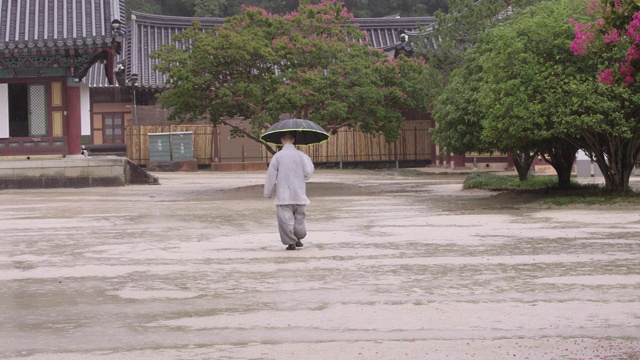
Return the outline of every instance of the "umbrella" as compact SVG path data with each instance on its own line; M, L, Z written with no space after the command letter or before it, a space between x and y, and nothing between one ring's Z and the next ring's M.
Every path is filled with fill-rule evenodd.
M309 145L321 143L327 141L330 135L321 127L312 121L303 119L286 119L288 120L283 120L271 126L260 138L265 143L276 145L282 145L280 138L283 132L293 132L295 135L295 145Z

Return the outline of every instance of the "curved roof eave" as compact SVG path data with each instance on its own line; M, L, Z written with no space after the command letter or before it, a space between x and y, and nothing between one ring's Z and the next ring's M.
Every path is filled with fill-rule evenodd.
M198 21L205 27L211 27L223 24L224 22L224 18L210 17L191 17L171 16L150 14L132 11L131 14L133 20L140 25L145 25L167 27L190 27L194 21Z
M224 23L225 18L186 17L158 15L132 11L127 38L126 78L130 79L133 74L138 76L136 84L137 88L153 91L159 91L166 87L164 83L165 77L153 69L154 60L149 59L148 55L163 45L171 42L172 36L193 25L194 20L200 22L203 28L211 28ZM368 41L371 46L389 53L400 41L398 31L404 30L411 35L418 35L422 28L431 28L435 23L435 17L386 17L382 18L356 18L348 21L348 23L354 24L367 33Z

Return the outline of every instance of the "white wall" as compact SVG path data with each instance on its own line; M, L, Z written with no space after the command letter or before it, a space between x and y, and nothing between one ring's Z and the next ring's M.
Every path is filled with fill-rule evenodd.
M0 138L9 138L9 107L8 88L8 84L4 83L0 85Z
M91 135L91 124L90 101L90 95L89 88L88 84L81 83L79 87L80 87L81 113L81 135Z

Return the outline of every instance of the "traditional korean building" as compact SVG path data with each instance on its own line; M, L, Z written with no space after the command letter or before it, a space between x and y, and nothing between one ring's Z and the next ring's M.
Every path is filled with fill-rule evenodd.
M174 35L193 25L193 21L198 21L203 28L211 28L224 22L224 18L210 18L176 17L146 14L133 11L129 25L129 37L130 55L127 59L127 76L129 85L133 84L141 91L161 91L165 85L165 77L160 73L153 70L154 60L149 58L149 54L159 49L162 45L171 43ZM367 33L369 43L376 48L382 49L392 56L396 45L401 42L401 30L410 33L417 33L424 27L432 26L435 22L435 17L386 17L382 18L361 18L351 20Z
M25 0L21 1L0 1L0 157L32 155L69 155L80 154L82 140L81 135L82 123L90 127L90 98L88 85L82 81L91 67L101 66L105 82L115 84L115 58L122 52L124 40L124 11L123 0Z
M30 0L12 1L0 0L0 105L0 158L46 155L63 156L80 154L82 144L97 149L122 153L126 145L125 130L126 125L165 124L168 113L156 102L156 95L165 88L165 76L153 69L154 61L148 56L164 44L171 43L172 37L188 28L196 19L207 29L223 23L224 19L163 16L132 12L129 20L124 17L124 0ZM434 17L404 18L394 17L351 20L369 34L369 43L393 56L397 44L401 42L400 30L412 34L435 23Z
M124 128L128 125L167 125L168 112L156 100L156 95L165 89L166 76L154 70L155 61L148 56L165 44L171 44L173 36L180 33L197 21L205 28L211 28L224 23L224 18L203 18L167 16L148 14L132 11L127 26L126 56L122 62L124 71L117 85L110 85L105 81L105 77L98 73L100 69L92 69L85 81L91 85L91 105L92 123L90 133L89 147L95 151L123 151L126 142ZM393 57L397 45L402 42L401 33L414 34L434 24L435 17L419 17L401 18L396 16L381 18L363 18L351 20L368 33L368 42L373 46L383 50ZM254 150L244 148L244 152L260 152L260 143L247 144Z

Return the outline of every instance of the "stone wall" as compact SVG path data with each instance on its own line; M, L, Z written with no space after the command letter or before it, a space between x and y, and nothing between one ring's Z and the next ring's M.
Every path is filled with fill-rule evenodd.
M24 160L0 161L0 189L64 188L103 187L123 186L127 184L150 184L159 183L157 178L136 166L127 159L122 157L105 158L66 158L54 160Z

